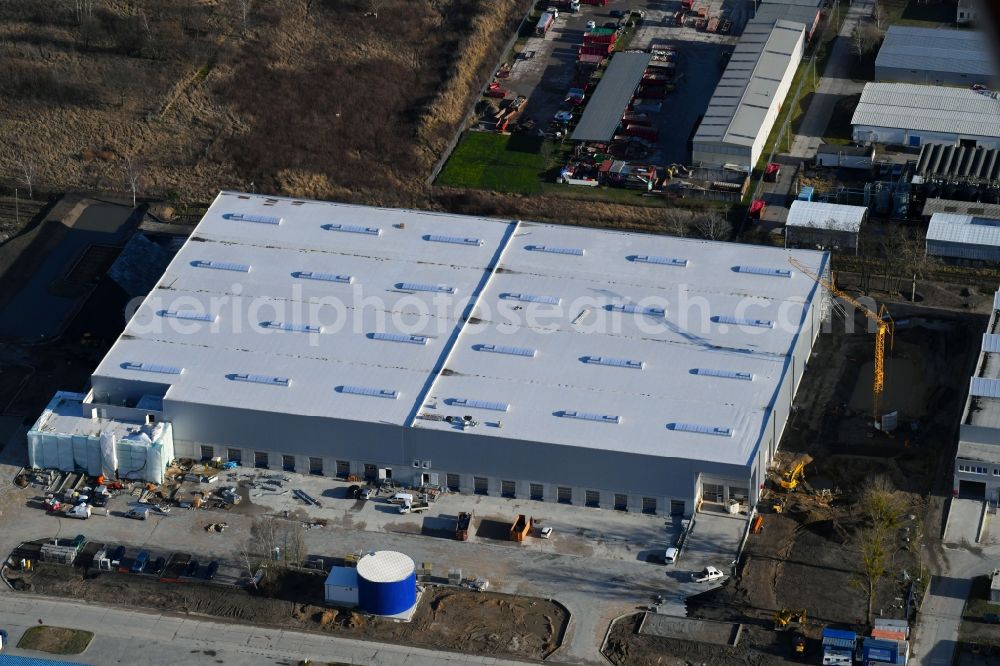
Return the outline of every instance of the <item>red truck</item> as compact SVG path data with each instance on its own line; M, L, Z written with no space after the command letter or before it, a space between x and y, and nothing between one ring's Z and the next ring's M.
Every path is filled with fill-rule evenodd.
M608 4L608 0L581 0L581 3L584 4L600 6L605 6Z
M629 123L625 125L624 130L625 135L630 136L634 136L642 138L652 142L656 141L658 137L658 130L652 127L634 124Z
M607 56L613 51L613 44L601 44L599 45L581 46L579 49L579 55L583 56L584 55Z
M536 36L543 37L552 25L554 21L554 16L552 13L545 12L540 17L535 29Z

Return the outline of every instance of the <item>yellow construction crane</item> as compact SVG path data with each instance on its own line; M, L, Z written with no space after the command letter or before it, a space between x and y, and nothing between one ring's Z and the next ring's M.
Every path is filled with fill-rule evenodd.
M842 291L829 281L817 275L805 266L790 256L788 260L790 264L828 290L834 295L849 303L860 311L877 326L875 342L873 392L873 416L877 425L880 418L880 399L884 389L885 370L884 366L886 337L888 336L891 354L894 335L894 323L886 308L883 304L877 313Z

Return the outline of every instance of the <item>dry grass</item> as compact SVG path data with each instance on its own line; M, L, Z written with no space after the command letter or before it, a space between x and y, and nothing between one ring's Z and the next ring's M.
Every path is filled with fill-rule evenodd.
M364 16L372 7L370 0L314 0L307 14L305 0L256 0L244 27L237 0L96 0L90 17L76 16L73 3L21 0L0 5L0 138L0 186L24 188L23 162L34 165L34 189L127 192L124 155L141 163L140 196L172 201L180 211L210 200L219 189L236 189L377 205L423 208L645 230L661 230L662 209L569 200L561 197L502 195L427 187L425 181L523 16L531 0L380 0L377 18Z

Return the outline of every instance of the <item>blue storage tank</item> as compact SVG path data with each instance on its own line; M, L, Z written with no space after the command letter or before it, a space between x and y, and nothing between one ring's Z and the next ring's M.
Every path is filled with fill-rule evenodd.
M358 604L364 611L378 615L394 615L407 611L416 604L416 579L414 562L408 555L392 551L376 551L366 555L359 560L357 566Z

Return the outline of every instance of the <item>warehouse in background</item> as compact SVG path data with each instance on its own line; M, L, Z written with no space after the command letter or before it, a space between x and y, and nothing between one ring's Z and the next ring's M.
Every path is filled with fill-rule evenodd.
M791 205L786 223L785 235L786 247L805 247L835 250L852 250L857 253L861 228L867 219L868 209L862 206L853 206L810 201L796 200Z
M990 47L984 34L978 30L930 28L896 25L890 25L875 62L875 77L876 81L915 83L919 84L969 87L975 84L987 85L996 80L996 71L993 59L989 57Z
M950 87L917 85L908 83L866 83L852 119L854 142L867 145L875 143L919 147L928 142L953 144L969 148L1000 148L1000 102L995 93Z
M257 467L449 488L454 491L659 514L691 515L699 504L756 503L827 307L823 290L787 263L792 256L818 275L829 274L827 253L404 210L383 209L223 192L216 200L94 373L91 391L76 404L79 418L54 423L30 462L42 465L59 442L113 427L92 421L94 413L128 423L168 424L177 457L226 460Z
M968 215L945 213L935 213L931 217L926 237L926 254L964 265L1000 264L1000 219Z
M749 22L732 55L701 122L694 135L692 160L695 165L713 167L731 164L750 172L760 158L765 143L774 125L804 51L806 25L795 21L779 20L772 24L765 22Z

